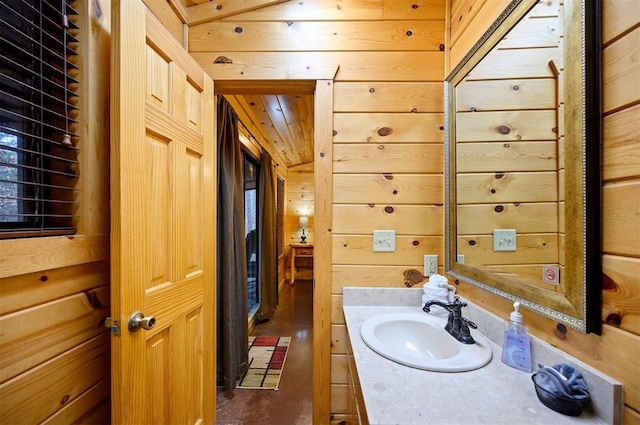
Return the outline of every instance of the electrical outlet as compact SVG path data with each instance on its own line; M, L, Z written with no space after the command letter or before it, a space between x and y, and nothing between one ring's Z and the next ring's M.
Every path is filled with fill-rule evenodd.
M395 230L373 230L373 252L395 252Z
M435 255L424 255L424 276L430 276L434 274L437 274L438 270L438 256L437 254Z
M516 229L493 229L493 251L516 251Z
M457 254L457 263L462 264L464 264L465 260L465 258L464 254Z

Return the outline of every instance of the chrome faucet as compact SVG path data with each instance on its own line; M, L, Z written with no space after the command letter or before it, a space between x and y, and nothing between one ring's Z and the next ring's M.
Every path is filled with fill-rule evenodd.
M473 322L463 317L462 318L461 308L467 306L467 304L461 301L457 295L453 302L448 304L435 300L427 301L423 307L423 311L430 312L430 307L433 305L437 305L446 309L449 313L447 324L445 326L446 331L459 341L465 344L475 344L475 341L471 335L469 327L477 330L477 325Z

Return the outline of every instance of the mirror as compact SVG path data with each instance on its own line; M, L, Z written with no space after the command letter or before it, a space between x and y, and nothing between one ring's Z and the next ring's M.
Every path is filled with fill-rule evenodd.
M514 0L445 81L445 206L445 272L452 277L475 285L511 300L518 301L527 308L583 332L600 332L601 273L600 252L600 171L599 156L600 128L597 2L573 0Z

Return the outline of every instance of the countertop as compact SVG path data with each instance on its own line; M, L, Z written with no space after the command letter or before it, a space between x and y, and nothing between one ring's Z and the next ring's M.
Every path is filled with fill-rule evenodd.
M343 310L357 368L369 421L373 424L493 424L600 424L615 423L617 414L604 413L608 421L598 416L591 405L578 417L566 416L549 409L538 400L531 378L532 373L522 372L501 363L501 346L490 341L493 357L489 364L477 370L459 373L445 373L425 371L401 365L385 358L372 351L363 341L358 330L367 318L382 314L402 312L423 314L419 301L414 306L398 305L372 305L369 301L362 305L344 305ZM353 304L346 291L345 304ZM393 298L387 291L384 297L387 301ZM621 385L617 390L622 393Z

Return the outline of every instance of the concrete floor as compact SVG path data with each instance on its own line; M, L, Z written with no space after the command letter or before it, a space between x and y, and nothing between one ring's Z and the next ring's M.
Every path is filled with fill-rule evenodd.
M250 335L263 336L291 336L291 341L280 382L278 391L266 390L237 389L232 393L219 388L217 395L217 425L312 425L312 281L297 280L294 286L286 285L280 290L279 303L274 316L267 322L257 325L250 331Z

